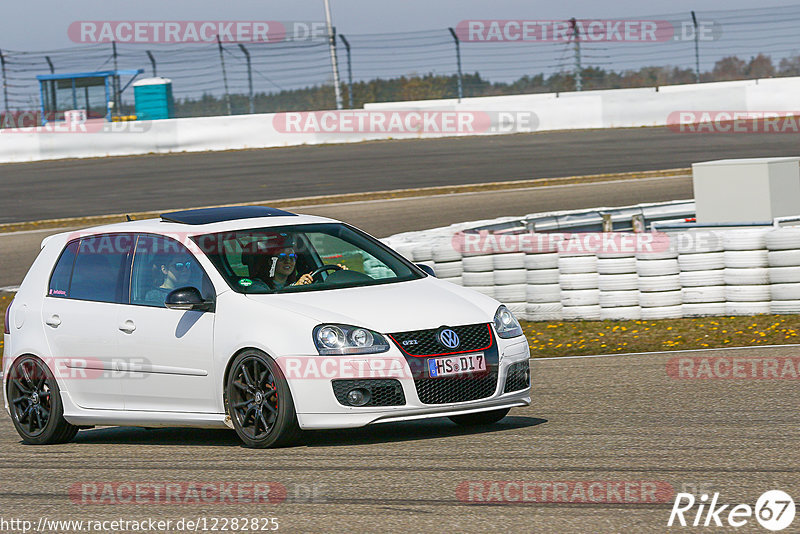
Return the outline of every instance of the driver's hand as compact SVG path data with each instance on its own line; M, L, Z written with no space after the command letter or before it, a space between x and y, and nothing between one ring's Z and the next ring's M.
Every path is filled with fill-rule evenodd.
M343 270L348 270L348 269L345 265L341 264L337 264L337 266L341 268Z
M311 275L312 274L306 274L302 275L294 285L305 285L313 283L313 279Z

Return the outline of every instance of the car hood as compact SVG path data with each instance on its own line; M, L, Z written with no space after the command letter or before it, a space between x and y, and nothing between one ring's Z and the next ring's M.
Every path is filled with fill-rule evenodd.
M338 323L359 326L383 333L387 333L434 328L445 325L450 326L491 322L499 303L493 299L482 294L435 278L428 277L419 280L375 286L317 291L280 295L247 295L252 300L311 318L320 323Z

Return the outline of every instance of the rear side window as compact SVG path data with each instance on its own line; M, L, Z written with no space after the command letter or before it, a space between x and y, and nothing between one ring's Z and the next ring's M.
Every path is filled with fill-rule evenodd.
M128 234L118 234L87 237L81 240L77 255L74 264L68 297L74 299L101 302L128 302L124 295L124 283L128 260L133 242L133 236Z
M193 287L199 290L205 299L214 300L214 289L205 272L192 254L184 245L170 238L152 235L139 235L135 249L131 280L131 304L165 308L165 297L176 288Z
M73 241L67 245L56 264L51 276L48 291L48 296L60 298L65 298L68 296L73 266L80 241Z

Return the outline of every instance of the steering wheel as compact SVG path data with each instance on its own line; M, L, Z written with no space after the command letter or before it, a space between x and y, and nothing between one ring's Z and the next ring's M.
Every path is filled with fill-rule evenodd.
M311 276L314 281L321 281L321 278L318 278L321 273L329 271L335 271L342 270L341 266L331 264L327 264L320 267L311 273Z

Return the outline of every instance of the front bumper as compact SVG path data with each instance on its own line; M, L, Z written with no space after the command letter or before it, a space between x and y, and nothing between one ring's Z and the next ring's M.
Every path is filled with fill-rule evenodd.
M318 376L310 378L287 375L294 402L299 424L302 429L328 429L361 427L372 424L458 415L484 411L527 406L531 403L530 388L504 393L509 368L516 363L529 361L529 350L526 339L499 340L498 348L497 381L493 393L477 400L439 404L421 403L411 371L403 355L394 347L388 352L371 357L367 356L352 357L353 373L346 377L354 379L393 378L400 382L406 402L404 406L382 406L352 407L342 405L336 398L332 385L332 377ZM338 369L342 369L348 362L339 362ZM402 372L397 371L403 366Z

